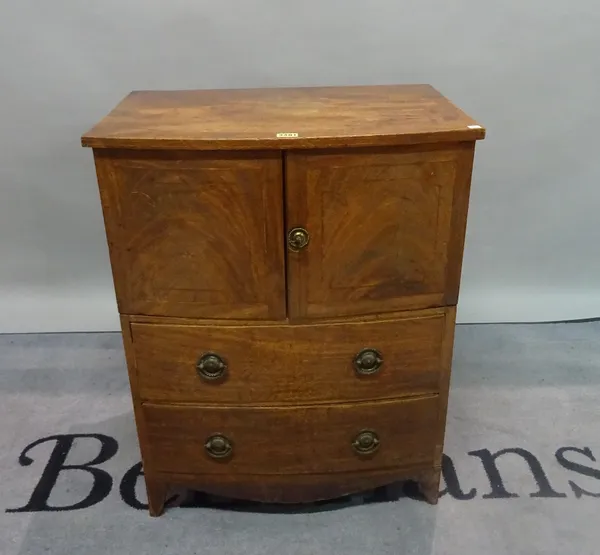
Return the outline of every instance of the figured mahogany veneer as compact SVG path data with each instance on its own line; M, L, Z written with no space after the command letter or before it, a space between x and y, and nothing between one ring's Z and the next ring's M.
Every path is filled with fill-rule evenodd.
M254 408L219 406L208 406L199 411L195 405L163 405L144 403L142 408L146 424L151 456L158 471L187 474L217 474L240 473L257 475L266 474L315 474L335 471L344 472L415 465L434 466L436 434L423 435L423 430L436 428L439 408L438 395L421 398L335 405ZM207 454L204 441L216 431L223 434L232 445L231 456L220 461ZM353 440L366 426L377 433L380 444L373 453L358 454L353 447Z
M474 147L473 143L442 144L431 146L322 151L294 151L286 154L286 214L289 227L302 223L310 232L310 243L304 253L288 252L289 317L311 317L371 314L411 308L433 307L456 303L463 241L453 241L454 236L463 236Z
M484 138L485 130L430 85L400 85L213 90L157 91L133 91L112 112L82 137L82 145L96 148L224 150L284 149L436 143L444 141L472 141Z
M118 304L121 313L205 318L218 317L265 319L286 318L282 202L283 192L281 154L266 152L238 153L153 152L97 150L95 157L109 243Z
M341 495L407 478L417 480L427 501L437 502L455 321L475 141L484 137L484 129L428 85L151 92L133 92L82 139L83 145L93 147L151 515L161 514L170 486L184 485L226 495L271 502L305 502Z
M131 331L140 399L169 402L221 403L227 406L244 405L358 401L368 399L382 399L439 392L444 363L444 349L454 327L454 311L434 310L405 316L398 319L297 325L215 325L208 323L189 325L169 325L154 323L131 323ZM194 369L200 356L207 352L212 352L223 358L227 366L221 377L205 379ZM371 346L379 351L383 359L380 368L372 373L360 374L352 359L367 346Z

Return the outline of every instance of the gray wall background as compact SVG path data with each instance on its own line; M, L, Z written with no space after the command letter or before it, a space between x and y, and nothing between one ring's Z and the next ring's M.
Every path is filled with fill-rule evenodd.
M600 3L595 0L508 0L500 3L487 0L302 0L207 1L197 0L52 0L0 1L0 332L117 329L118 324L91 151L79 147L79 137L132 89L158 89L404 83L431 83L488 128L488 138L478 144L459 311L461 322L532 321L600 316L600 147L597 130L600 125Z

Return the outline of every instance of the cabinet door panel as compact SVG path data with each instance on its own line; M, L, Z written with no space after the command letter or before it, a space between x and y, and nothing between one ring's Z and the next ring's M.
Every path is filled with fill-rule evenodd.
M239 153L154 152L97 150L95 156L119 307L121 313L188 317L285 318L285 275L283 257L282 163L280 154L259 152Z
M288 251L288 304L291 317L313 317L376 313L409 308L422 308L456 303L464 234L473 151L473 143L378 149L350 149L343 151L301 151L287 153L286 174L287 226L307 228L310 239L308 245L298 252Z

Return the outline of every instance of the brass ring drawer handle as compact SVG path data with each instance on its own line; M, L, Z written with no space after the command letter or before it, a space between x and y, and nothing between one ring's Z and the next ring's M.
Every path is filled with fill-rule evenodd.
M378 350L370 348L365 348L356 355L353 362L357 374L362 375L371 375L377 373L383 363L383 358L381 354Z
M299 251L303 249L308 245L310 238L308 232L303 228L299 227L295 227L290 230L288 234L288 245L290 250L294 252Z
M196 369L200 377L208 381L212 381L220 379L224 376L227 370L227 362L220 356L215 353L209 352L202 355L199 359L196 365Z
M380 443L378 435L372 430L363 430L353 439L352 446L356 453L360 455L368 455L373 453L378 450Z
M228 438L221 434L213 434L207 438L204 446L208 455L215 459L223 459L228 457L232 454L233 448L231 441Z

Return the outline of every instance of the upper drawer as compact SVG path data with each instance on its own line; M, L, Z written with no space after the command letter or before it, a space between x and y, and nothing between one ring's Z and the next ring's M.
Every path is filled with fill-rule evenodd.
M415 147L310 151L293 151L286 154L286 207L288 228L304 228L308 241L299 249L288 249L288 287L289 315L293 318L369 314L456 304L460 274L474 142Z
M131 328L139 394L143 400L168 401L186 401L232 405L322 402L390 398L438 391L441 377L450 363L454 310L427 310L415 316L394 320L303 325L223 326L205 325L166 325L146 323L132 323Z
M255 319L285 318L285 278L283 249L282 162L280 153L251 152L245 153L130 151L99 150L95 152L95 157L120 313L164 316Z

